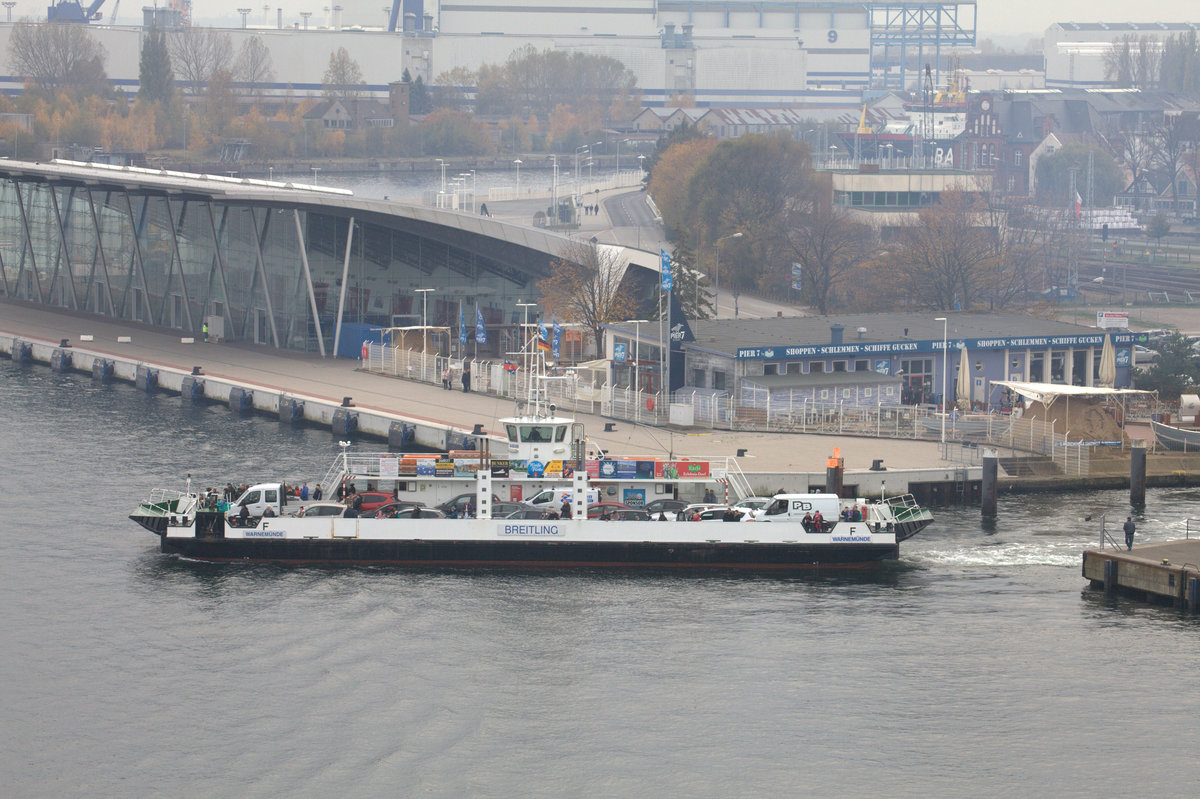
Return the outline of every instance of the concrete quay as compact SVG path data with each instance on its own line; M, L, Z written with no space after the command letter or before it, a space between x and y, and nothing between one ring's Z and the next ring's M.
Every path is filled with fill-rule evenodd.
M331 427L340 409L355 414L358 433L387 441L395 423L411 429L411 443L436 449L459 448L477 425L494 434L499 419L515 412L511 400L483 394L444 390L439 386L370 374L358 370L358 361L328 358L239 343L204 343L173 331L0 299L0 352L10 354L17 343L29 346L29 359L61 369L96 374L94 364L110 362L111 377L133 382L141 388L182 393L189 378L201 378L203 387L187 384L200 400L232 405L230 410L274 415L295 412L293 420ZM736 460L756 491L803 490L824 485L826 460L838 446L847 468L844 485L862 495L894 494L928 483L946 487L945 494L981 479L979 467L968 469L941 460L937 442L799 434L750 433L739 431L677 431L617 421L612 432L604 432L606 418L579 413L592 442L613 454L665 458L733 458L740 448L748 452ZM869 470L876 459L883 459L886 471ZM303 404L298 410L280 406L291 399ZM342 409L344 397L352 397L353 408ZM69 349L59 346L63 338L71 342Z
M1089 550L1083 553L1082 575L1096 589L1102 589L1111 594L1118 593L1144 601L1170 604L1193 613L1200 612L1200 539L1187 539L1136 546L1131 550L1112 548Z

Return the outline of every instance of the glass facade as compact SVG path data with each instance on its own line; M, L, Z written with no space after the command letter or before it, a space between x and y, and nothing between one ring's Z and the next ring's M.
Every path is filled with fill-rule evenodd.
M0 179L0 292L8 297L199 334L206 319L223 338L296 350L333 353L334 329L340 303L344 323L379 327L423 324L451 327L457 333L460 313L473 340L476 304L488 326L500 325L517 302L536 299L536 281L545 276L551 259L543 253L505 249L507 261L478 254L489 251L483 238L473 250L453 245L454 231L423 221L339 208L323 208L318 197L309 202L274 203L266 199L237 201L196 191L192 180L175 191L158 186L139 187L82 176L48 180L9 175ZM433 288L424 310L417 288Z

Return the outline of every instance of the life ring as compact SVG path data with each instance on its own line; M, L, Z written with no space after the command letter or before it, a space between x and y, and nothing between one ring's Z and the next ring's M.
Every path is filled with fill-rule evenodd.
M653 411L655 407L655 401L653 397L647 397L645 403L647 411Z
M369 356L369 348L368 344L365 340L362 345L361 352L361 357L363 361L368 360Z

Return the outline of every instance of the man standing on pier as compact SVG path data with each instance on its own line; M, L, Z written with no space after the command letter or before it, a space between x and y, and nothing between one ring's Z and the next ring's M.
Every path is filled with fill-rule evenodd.
M1135 533L1135 524L1130 516L1124 524L1123 528L1125 535L1126 549L1131 551Z

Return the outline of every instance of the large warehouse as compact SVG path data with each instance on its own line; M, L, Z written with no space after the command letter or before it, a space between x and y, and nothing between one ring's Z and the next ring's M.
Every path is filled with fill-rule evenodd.
M395 32L380 26L379 10L358 21L339 9L320 24L301 6L273 9L267 17L247 18L245 27L229 30L235 51L247 37L260 36L271 53L275 79L266 89L295 96L319 93L329 54L344 46L355 58L370 89L381 95L406 70L430 83L456 67L474 71L484 64L500 64L520 48L567 50L610 56L624 63L636 76L645 104L662 105L678 95L690 95L698 105L856 107L869 84L901 79L906 57L915 54L936 64L941 47L975 44L974 1L938 3L906 2L880 3L730 0L604 0L603 4L582 6L570 0L482 0L445 4L434 0L403 0ZM93 22L88 28L108 52L107 73L119 86L136 91L142 26L108 26ZM24 83L21 75L0 76L0 90L19 91ZM7 64L11 24L0 24L0 50Z

